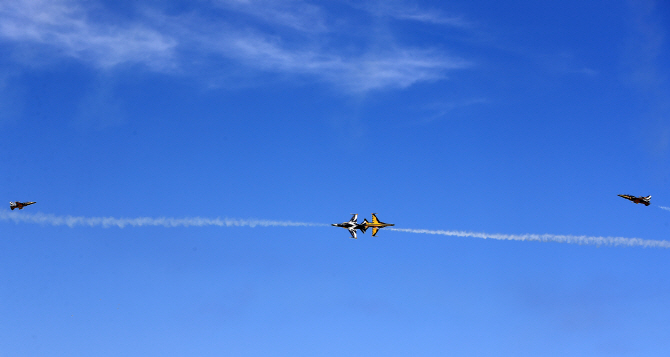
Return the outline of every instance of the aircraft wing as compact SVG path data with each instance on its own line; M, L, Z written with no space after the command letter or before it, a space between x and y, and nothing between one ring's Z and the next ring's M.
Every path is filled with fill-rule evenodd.
M353 227L349 228L348 229L351 234L353 239L357 239L357 236L356 229Z
M372 227L372 236L374 237L377 233L379 229L378 227Z
M375 213L372 213L372 223L379 223L379 222L378 218L377 218Z
M350 222L357 223L357 218L358 214L353 214L352 218L351 218Z

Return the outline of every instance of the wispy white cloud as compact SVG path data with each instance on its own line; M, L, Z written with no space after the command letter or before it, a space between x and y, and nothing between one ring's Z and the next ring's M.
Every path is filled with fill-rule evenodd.
M436 51L405 48L401 49L390 49L380 52L347 56L314 48L305 48L297 50L291 50L276 42L272 42L265 38L254 36L245 36L226 41L219 49L221 55L236 58L242 63L249 63L256 67L271 71L313 75L355 91L363 91L390 87L405 88L417 82L443 79L447 70L465 68L471 65L466 60L449 57Z
M15 122L21 111L21 107L23 106L23 101L22 96L18 93L23 92L14 86L11 90L9 83L15 74L12 70L5 70L4 73L0 73L0 125L7 123L11 123Z
M439 119L445 118L456 112L460 109L478 105L489 104L489 100L485 98L474 98L466 100L434 103L426 106L422 109L431 113L422 119L417 120L417 123L429 123Z
M644 139L650 150L655 153L666 156L666 161L670 150L670 127L667 119L670 115L670 73L667 66L668 36L668 28L667 17L661 9L668 6L656 0L640 0L638 1L628 1L632 15L630 19L631 31L627 39L623 59L628 69L626 77L629 82L644 94L647 99L647 111L640 114L648 117L650 127L645 130Z
M71 0L10 0L0 2L0 38L10 42L37 44L56 51L62 55L92 63L100 67L107 68L126 63L143 63L155 69L162 69L171 65L176 41L146 26L136 23L114 25L98 23L90 19L82 3Z
M391 231L438 235L473 238L503 240L526 241L549 242L603 246L623 246L636 247L659 248L670 248L670 241L651 240L636 238L614 237L577 236L571 235L535 234L512 235L510 234L494 234L474 232L436 230L389 228L387 228Z
M599 74L597 70L587 67L580 63L578 57L567 51L562 51L562 52L550 54L544 54L535 56L542 66L551 72L562 74L572 74L583 75L587 77L593 77Z
M299 0L280 2L265 0L216 0L218 5L231 11L245 13L273 26L289 27L295 31L288 32L279 30L269 31L249 23L242 28L232 23L215 23L204 21L202 17L191 15L165 18L160 21L175 28L174 33L180 33L184 47L195 47L212 57L218 56L222 59L231 60L243 68L281 74L310 77L333 84L348 91L359 92L388 88L405 88L419 82L433 81L445 79L449 71L471 67L472 63L462 58L450 55L443 50L402 45L386 38L381 43L358 32L352 34L349 29L326 25L326 10Z
M369 34L326 24L330 14L326 9L301 0L279 2L267 0L215 0L198 3L203 6L190 12L167 16L156 9L142 8L133 20L118 22L93 20L91 3L77 0L12 0L0 3L0 40L20 45L29 44L48 50L60 57L76 58L102 68L110 68L127 63L139 63L158 71L171 70L196 73L204 67L225 68L232 66L250 71L261 71L294 76L307 76L355 92L387 88L404 88L419 82L443 80L450 71L472 66L469 61L446 53L443 49L421 47L400 44L387 36L380 40ZM437 15L417 11L403 12L394 7L389 7L382 11L397 16L411 17L423 21L442 22ZM229 14L246 14L255 21L244 21ZM344 11L336 14L349 22L348 13Z
M254 17L263 22L282 26L301 31L312 32L319 32L328 30L326 23L326 15L321 8L303 1L297 0L287 0L283 1L267 0L214 0L214 3L223 8Z
M658 3L656 0L629 1L632 14L632 32L628 39L625 55L632 72L630 78L635 84L646 90L656 91L666 83L668 77L668 73L663 73L662 58L662 54L667 45L667 24L663 24L662 17L659 16Z
M472 27L472 23L468 21L461 15L446 14L442 11L422 8L414 3L404 1L390 0L384 1L356 3L353 5L365 10L378 17L387 17L402 20L407 20L439 25L445 25L455 27L465 28Z

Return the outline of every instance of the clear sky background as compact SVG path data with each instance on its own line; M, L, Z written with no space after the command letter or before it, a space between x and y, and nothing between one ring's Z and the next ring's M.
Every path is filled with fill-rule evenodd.
M6 201L38 201L33 207L0 214L0 356L667 356L670 346L670 250L659 248L586 245L454 237L382 230L373 238L367 232L354 241L344 229L327 226L295 227L134 227L70 226L14 221L17 216L232 218L331 224L346 221L352 212L369 219L371 212L399 228L514 234L576 235L669 240L670 207L670 5L663 1L406 1L202 0L198 1L8 0L0 2L0 195ZM616 194L652 195L652 206L635 205Z

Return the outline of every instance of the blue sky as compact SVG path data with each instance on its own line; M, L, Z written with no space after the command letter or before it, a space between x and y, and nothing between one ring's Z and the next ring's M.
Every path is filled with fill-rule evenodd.
M38 201L27 209L0 214L0 355L17 356L343 356L665 356L670 348L666 332L670 324L668 249L474 238L385 230L353 240L345 230L327 225L348 220L352 212L369 219L371 212L402 229L457 231L520 236L528 234L636 238L666 242L670 229L670 167L669 5L660 1L403 1L204 0L198 1L134 1L14 0L0 2L0 66L1 194L8 201ZM59 225L68 216L87 222L103 216L135 223L140 218L271 220L278 223L268 226ZM653 195L648 208L621 199L616 194ZM281 226L287 222L317 223L313 226Z

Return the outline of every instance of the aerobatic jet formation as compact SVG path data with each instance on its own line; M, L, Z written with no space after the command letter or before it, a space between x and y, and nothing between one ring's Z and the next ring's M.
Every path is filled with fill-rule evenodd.
M374 237L377 233L379 229L390 226L394 226L394 224L390 224L379 221L377 217L376 218L376 213L372 213L372 222L368 222L365 218L363 224L367 230L367 228L372 228L372 236Z
M621 195L621 194L617 196L627 199L637 204L641 203L645 205L645 206L649 206L650 205L650 201L651 195L644 197L642 196L638 197L630 195Z
M15 208L22 209L26 206L31 205L37 203L35 202L21 202L18 201L14 202L10 202L10 206L11 210L14 210Z
M348 229L353 239L357 239L357 234L356 230L361 230L364 234L367 228L364 224L360 224L357 222L357 218L358 214L352 214L353 216L350 220L350 221L337 224L332 224L332 226L340 227Z

